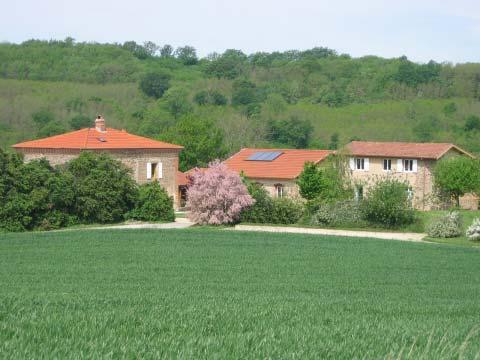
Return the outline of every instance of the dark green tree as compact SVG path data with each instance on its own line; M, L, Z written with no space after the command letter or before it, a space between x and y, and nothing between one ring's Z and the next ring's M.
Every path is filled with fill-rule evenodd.
M71 128L74 130L91 127L93 124L93 119L88 116L81 114L72 117L69 122Z
M180 47L175 50L175 55L177 59L181 61L184 65L194 65L198 63L198 60L195 48L190 46L183 46L185 47Z
M169 74L160 72L154 73L148 73L143 76L140 82L140 89L146 96L153 97L157 99L162 97L165 92L169 89L171 76Z
M257 94L256 85L252 82L243 78L242 80L238 80L234 81L233 85L232 98L232 105L247 105L258 101Z
M196 117L192 115L188 115L183 117L173 126L160 136L160 140L181 144L185 147L180 154L180 170L185 171L197 167L206 167L208 163L216 159L220 159L226 155L226 150L223 143L223 132L217 127L213 121L206 119Z
M480 117L479 117L475 115L471 115L466 118L464 129L469 132L469 131L480 130Z
M277 143L300 149L308 147L311 136L313 131L313 127L309 121L300 119L295 116L289 117L291 118L280 120L274 120L269 122L269 139Z
M165 189L156 181L141 185L138 190L138 196L135 202L135 207L128 215L129 218L145 221L165 221L170 222L175 220L173 204L173 198L169 196Z

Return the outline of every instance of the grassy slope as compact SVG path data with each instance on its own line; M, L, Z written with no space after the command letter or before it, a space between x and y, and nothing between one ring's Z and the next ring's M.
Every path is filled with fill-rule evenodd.
M480 353L479 314L480 283L473 274L480 272L478 249L378 240L231 232L200 229L180 231L89 231L0 235L0 358L50 357L100 357L267 358L377 358L391 355L395 358L447 358L458 357L473 358Z
M340 142L345 143L353 137L375 140L397 140L410 141L416 139L413 130L418 123L434 116L438 122L434 127L433 140L454 142L475 151L480 151L480 143L475 140L476 133L468 137L462 130L465 116L472 114L480 114L480 103L464 99L432 100L420 100L411 101L391 101L372 104L355 104L339 108L332 108L316 104L301 103L289 106L281 115L285 117L296 115L310 120L315 128L314 139L327 147L331 135L337 131L340 135ZM139 120L132 117L132 113L153 104L141 95L136 84L132 83L103 85L39 81L25 81L0 79L0 147L5 148L16 142L35 137L36 132L31 119L32 113L45 108L53 111L56 117L66 125L69 119L77 113L83 113L93 117L98 113L104 114L110 126L123 127L135 132L140 125ZM231 151L236 151L239 147L261 145L255 140L259 122L265 124L267 119L273 115L267 112L254 122L243 117L232 106L224 108L200 108L195 111L202 116L213 118L226 132L225 140ZM186 79L179 82L192 88L192 94L201 89L210 88L218 88L229 97L231 92L230 84L222 80ZM448 118L441 112L445 104L453 101L457 104L458 110L454 117ZM84 104L81 110L68 110L66 103L76 99L81 100ZM159 134L144 134L153 137Z

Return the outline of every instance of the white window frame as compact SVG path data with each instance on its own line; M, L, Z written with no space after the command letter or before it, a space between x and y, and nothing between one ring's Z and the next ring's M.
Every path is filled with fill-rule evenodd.
M417 171L417 160L413 159L403 159L402 162L402 166L403 172L412 173L418 172Z
M392 171L392 160L390 159L383 159L383 171L388 172ZM387 164L387 169L386 167Z
M368 171L369 169L369 158L360 157L356 158L358 157L354 158L350 158L350 169L353 171Z
M163 164L160 162L147 162L147 171L146 169L147 175L146 173L147 180L151 180L155 177L155 173L158 179L162 179L163 177Z
M284 185L282 184L275 184L275 193L276 197L280 198L284 197Z

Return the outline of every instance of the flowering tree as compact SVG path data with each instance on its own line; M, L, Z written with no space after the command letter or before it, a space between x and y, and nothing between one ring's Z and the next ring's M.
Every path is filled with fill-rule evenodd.
M197 170L191 177L191 184L187 191L187 206L190 210L189 218L193 221L199 224L205 224L216 225L232 223L238 220L243 209L253 205L255 201L249 194L239 175L229 169L217 160L209 164L208 170Z

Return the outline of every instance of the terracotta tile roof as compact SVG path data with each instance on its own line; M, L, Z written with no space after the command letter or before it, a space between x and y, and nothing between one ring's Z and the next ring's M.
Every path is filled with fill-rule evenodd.
M189 180L188 182L187 174L183 172L179 171L177 171L177 186L184 186L188 185Z
M345 149L345 153L357 156L407 158L432 159L438 160L447 152L452 149L469 156L473 157L474 156L453 144L449 143L417 143L395 142L379 142L357 141L353 141L346 145Z
M243 172L248 178L279 179L294 179L300 175L306 162L311 162L318 163L328 157L333 152L326 150L308 150L286 149L266 149L244 148L223 162L227 167L237 172ZM257 152L275 152L277 151L283 153L272 161L258 161L246 160L252 155Z
M126 131L109 128L104 132L100 132L93 128L86 128L80 130L37 140L27 141L12 146L15 148L32 148L55 149L182 149L182 146L167 143L127 133Z

